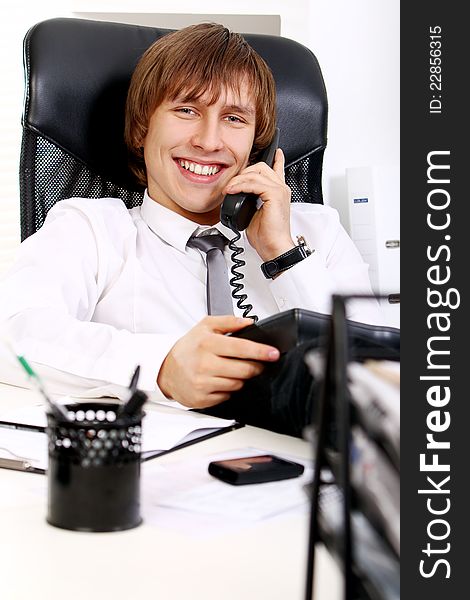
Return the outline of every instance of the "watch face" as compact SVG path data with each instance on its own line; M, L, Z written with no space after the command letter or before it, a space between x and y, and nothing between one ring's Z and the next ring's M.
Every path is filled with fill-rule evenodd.
M266 263L265 262L265 266L267 274L271 277L278 273L278 267L276 263L274 261L270 261Z

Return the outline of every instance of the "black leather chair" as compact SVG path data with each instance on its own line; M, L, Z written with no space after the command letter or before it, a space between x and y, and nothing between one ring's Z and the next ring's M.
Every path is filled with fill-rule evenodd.
M24 41L24 58L26 86L23 120L23 136L20 162L21 230L23 240L40 228L49 209L59 200L70 197L121 197L129 209L141 203L143 190L136 184L128 167L127 152L123 139L124 107L130 77L139 58L153 41L169 32L165 29L97 21L58 18L38 23L29 30ZM278 94L278 122L281 132L280 144L286 155L286 176L293 193L293 201L322 202L321 173L327 126L327 101L324 83L318 62L310 50L296 42L282 37L247 34L246 39L270 65L276 81Z

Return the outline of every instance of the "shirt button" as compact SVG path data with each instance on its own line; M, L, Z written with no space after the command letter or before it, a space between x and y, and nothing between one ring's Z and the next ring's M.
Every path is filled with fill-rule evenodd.
M284 298L279 298L279 305L280 307L284 307L286 302Z

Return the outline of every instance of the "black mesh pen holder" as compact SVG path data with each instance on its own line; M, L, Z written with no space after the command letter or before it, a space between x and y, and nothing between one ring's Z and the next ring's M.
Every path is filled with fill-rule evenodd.
M132 417L118 415L119 404L93 402L65 406L68 419L61 419L49 413L47 430L49 455L48 478L48 523L61 528L82 531L116 531L134 528L142 522L140 514L140 473L142 412Z

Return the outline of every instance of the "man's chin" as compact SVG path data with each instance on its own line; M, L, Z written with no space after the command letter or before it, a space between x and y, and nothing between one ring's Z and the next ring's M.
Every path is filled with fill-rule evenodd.
M187 218L199 224L204 225L213 225L220 221L220 202L216 206L204 207L184 207Z

